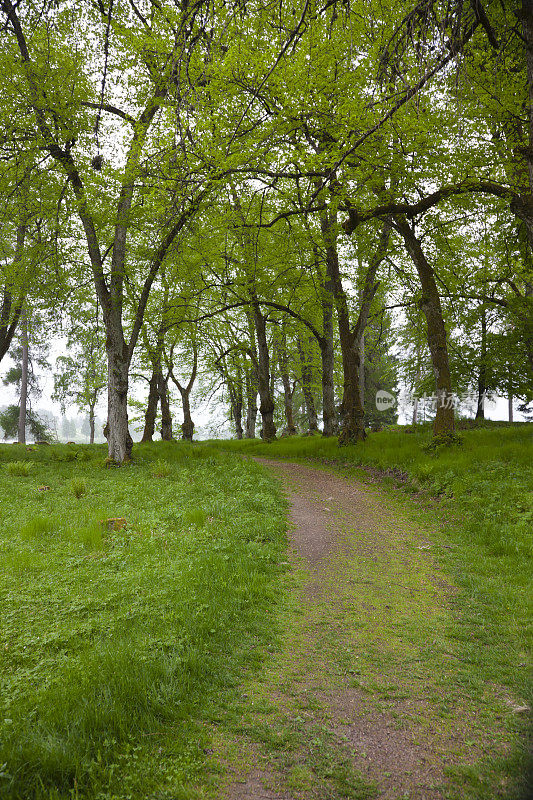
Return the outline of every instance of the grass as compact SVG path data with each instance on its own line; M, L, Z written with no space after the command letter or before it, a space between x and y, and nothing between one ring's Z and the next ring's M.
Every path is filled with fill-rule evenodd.
M105 469L105 451L99 446L52 446L27 453L22 446L0 446L0 557L7 568L0 579L0 795L7 800L135 800L140 797L186 800L217 796L221 754L241 732L283 771L286 789L296 796L370 798L374 790L352 767L349 754L319 719L320 696L306 692L289 700L294 708L270 708L267 695L252 711L249 698L238 701L245 675L256 675L252 694L261 699L266 686L290 698L299 669L304 683L312 668L328 682L348 680L381 709L392 714L397 699L425 684L430 670L440 720L461 700L483 710L476 737L493 736L495 703L531 704L531 568L532 426L466 431L460 446L429 453L422 449L430 434L393 431L374 434L362 445L339 449L334 441L311 436L265 444L259 441L144 445L135 449L136 462L122 469ZM295 610L290 623L278 614L285 554L284 506L274 482L253 462L234 457L243 454L309 460L376 484L382 502L390 489L392 509L401 501L407 519L441 525L441 533L431 552L460 588L445 615L409 600L413 623L389 632L389 603L401 606L409 567L397 591L376 592L375 583L383 578L379 563L369 562L368 586L347 573L345 598L376 606L366 630L358 614L344 615L346 629L327 623L327 604L319 608L311 629L325 631L316 651L308 650L307 618ZM447 772L460 798L491 800L499 780L524 768L524 756L517 750L496 763L451 761ZM287 662L280 668L276 657L267 662L269 678L259 671L266 653L276 648L280 621L288 632ZM524 717L508 710L498 736L524 728ZM442 651L453 653L453 670L445 670L430 646L434 639ZM421 714L421 729L435 722ZM333 669L319 671L322 656ZM412 581L425 578L417 566ZM125 526L107 522L124 518Z
M172 471L171 465L166 461L159 458L153 465L151 472L152 476L161 478L165 477L169 477Z
M311 459L346 467L359 467L380 470L391 483L404 479L409 490L419 490L451 500L447 506L461 514L460 533L474 537L494 556L518 555L522 557L533 557L533 424L513 427L461 431L462 444L428 453L424 448L431 439L429 432L407 433L401 429L370 434L365 443L339 448L335 438L299 437L280 439L272 443L264 443L260 440L218 441L213 446L233 452L287 459Z
M86 493L87 489L85 480L78 478L73 478L70 482L70 486L73 496L79 499Z
M211 446L245 454L314 462L389 490L412 518L441 530L439 543L431 545L433 553L460 591L453 597L453 616L442 635L455 654L453 675L465 696L482 705L488 692L507 704L510 728L522 730L522 740L527 739L527 714L512 710L533 705L532 677L533 609L532 563L533 543L533 426L529 425L461 431L462 444L429 452L424 447L430 439L430 432L408 433L399 429L372 434L363 444L339 448L335 440L311 437L278 440L268 444L258 440L217 442ZM465 797L490 798L492 789L483 783L483 769L497 776L515 774L526 771L527 751L522 746L497 765L481 764L478 769L460 772L456 764L449 767L450 775L456 770L456 780L465 787ZM374 696L384 694L368 679L362 683ZM376 664L373 673L387 672L387 664ZM486 719L486 735L491 738L491 714ZM431 663L429 649L423 663ZM443 691L444 704L449 689Z
M275 606L279 591L280 558L285 542L284 505L273 482L257 466L203 446L164 444L138 447L134 464L121 469L105 469L105 453L100 447L53 446L32 451L32 469L0 470L0 551L7 568L0 579L0 795L7 800L56 800L76 797L98 800L152 796L191 800L202 795L213 774L205 723L225 705L245 671L258 668L265 648L276 637ZM0 462L12 463L14 451L19 464L27 464L23 447L0 446ZM109 530L103 522L116 516L127 519L126 527ZM157 476L163 463L170 467L164 480Z
M8 462L5 466L5 470L8 475L17 476L23 476L27 477L30 473L34 462L28 461L20 461Z

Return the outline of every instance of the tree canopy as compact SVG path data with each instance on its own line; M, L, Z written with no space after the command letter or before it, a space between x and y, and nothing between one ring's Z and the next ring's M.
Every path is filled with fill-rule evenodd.
M57 397L72 398L94 418L95 393L107 382L109 458L120 464L131 458L132 442L128 427L128 395L132 381L148 386L144 437L151 438L160 406L164 439L172 437L172 386L183 405L182 435L192 437L194 391L222 393L237 435L255 435L257 409L264 439L301 429L340 435L340 443L360 440L381 421L371 397L381 390L397 395L399 381L415 393L436 395L435 435L453 438L457 400L474 391L478 417L483 415L483 398L497 392L528 403L533 395L533 8L530 0L513 10L496 0L425 0L280 3L157 0L61 3L1 0L4 34L0 48L6 90L0 102L1 281L0 358L7 352L26 308L42 307L69 332L71 353L64 355L56 381Z

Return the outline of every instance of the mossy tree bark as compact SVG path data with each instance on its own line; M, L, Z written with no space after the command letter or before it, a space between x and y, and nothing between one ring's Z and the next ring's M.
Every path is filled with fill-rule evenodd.
M172 441L174 440L172 428L172 416L170 408L168 384L168 378L165 378L162 373L159 376L158 385L158 389L161 411L161 439L164 441Z
M247 413L246 414L245 438L250 439L254 439L256 435L257 405L257 373L255 365L252 363L246 371L245 380Z
M158 370L154 367L152 371L149 383L149 391L145 415L145 422L141 442L152 442L155 431L155 424L159 399L159 377Z
M236 437L239 441L243 439L243 427L242 423L243 399L242 386L231 382L227 384L230 397L231 414L235 427Z

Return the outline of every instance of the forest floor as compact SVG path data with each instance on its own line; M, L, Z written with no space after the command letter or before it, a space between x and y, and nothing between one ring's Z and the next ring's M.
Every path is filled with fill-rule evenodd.
M244 687L232 722L212 726L213 760L220 764L220 785L217 796L229 800L330 800L340 798L394 800L427 800L511 797L512 755L524 718L523 701L504 685L481 679L471 651L477 637L475 624L462 613L461 593L441 557L455 547L441 530L429 528L388 493L329 469L261 458L262 463L282 481L290 506L289 589L283 610L281 643L259 675ZM487 653L491 643L478 642Z

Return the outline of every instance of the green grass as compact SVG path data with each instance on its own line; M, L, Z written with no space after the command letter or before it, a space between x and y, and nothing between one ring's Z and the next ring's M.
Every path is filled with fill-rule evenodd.
M28 476L30 473L34 462L28 461L20 461L8 462L5 466L5 470L8 475L17 476Z
M104 448L54 446L27 452L23 446L0 446L0 557L5 567L0 583L0 796L10 800L135 800L140 797L191 800L216 794L218 755L211 755L214 727L222 735L245 672L256 672L277 639L277 605L284 554L284 505L273 482L256 463L234 457L243 454L310 460L391 489L413 519L441 525L443 531L432 552L461 590L452 600L453 623L441 632L447 648L456 653L454 680L462 693L482 703L486 690L522 703L533 703L527 669L531 663L531 501L533 486L532 425L464 432L462 445L431 454L423 450L429 433L408 434L398 430L371 435L363 445L339 449L335 441L312 437L273 442L219 442L202 445L161 444L137 447L133 465L120 469L106 469ZM297 754L309 737L281 715L278 723L268 722L253 735L269 752L279 752L288 772L288 787L298 796L315 780L335 787L336 796L363 797L367 790L324 729L312 740L314 760L302 762ZM494 782L523 768L523 754L514 752L509 763L494 766L494 779L486 784L487 764L469 770L450 763L465 797L488 800ZM404 689L402 681L371 682L372 675L391 672L391 665L370 662L373 650L363 647L370 663L354 671L351 646L345 667L354 683L382 703ZM126 528L108 530L106 519L125 517ZM509 725L516 730L523 718L509 713ZM486 732L491 737L491 716L487 709ZM440 700L445 713L448 689Z
M260 440L220 441L212 444L217 448L246 454L289 459L311 459L338 465L380 470L391 483L404 479L409 490L416 491L421 489L450 500L446 507L460 513L460 533L475 537L494 556L518 555L522 557L533 557L533 424L514 426L461 431L462 444L448 448L439 448L434 454L423 449L431 438L430 432L408 433L402 428L370 434L365 443L339 448L336 438L306 437L283 438L271 443L264 443Z
M106 469L103 448L54 446L32 452L32 470L0 470L0 557L6 566L0 579L0 796L27 800L73 798L108 800L154 796L182 799L204 796L201 786L214 779L205 724L232 694L244 671L259 667L263 651L276 635L275 604L279 591L280 556L285 545L284 505L274 484L258 466L200 445L161 444L136 448L136 463L121 469ZM0 462L26 463L23 447L0 446ZM127 526L110 531L104 523L109 517L125 517Z
M527 736L528 714L513 715L512 706L533 706L532 675L533 609L533 424L461 431L462 444L428 453L423 447L430 439L430 432L408 433L399 429L372 434L361 444L339 448L336 440L311 437L285 439L266 444L259 440L213 442L212 447L243 454L314 462L377 485L393 493L413 519L440 529L439 539L431 545L431 551L459 589L453 600L453 618L445 633L458 658L455 675L466 695L483 704L484 692L492 692L509 702L509 722ZM515 775L525 770L526 750L523 746L510 755L508 763L493 767L499 775ZM492 790L481 789L483 771L464 777L468 797L489 798ZM488 715L486 735L491 737L491 721Z

